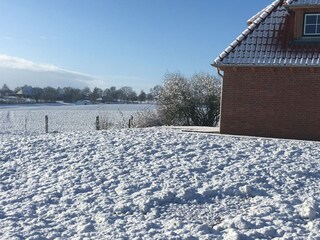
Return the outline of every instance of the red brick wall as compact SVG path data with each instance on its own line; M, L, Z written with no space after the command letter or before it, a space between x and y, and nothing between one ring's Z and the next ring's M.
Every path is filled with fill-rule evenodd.
M222 97L220 132L227 134L234 134L273 137L320 140L320 69L316 68L298 68L242 67L234 68L229 67L223 68L224 74Z

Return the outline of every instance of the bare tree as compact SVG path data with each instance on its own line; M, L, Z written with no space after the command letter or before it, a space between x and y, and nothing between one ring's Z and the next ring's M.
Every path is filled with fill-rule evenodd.
M221 88L220 81L215 78L209 74L205 73L200 73L198 74L194 74L191 79L192 93L192 99L193 99L191 116L190 116L194 125L207 126L216 126L219 120L220 108L220 90Z
M82 98L85 99L89 100L91 96L92 93L89 87L86 87L81 90Z
M138 100L141 102L145 102L147 97L147 94L142 90L141 90L139 95L138 96Z
M46 101L49 102L53 102L57 100L58 94L56 89L52 87L45 87L42 92L42 96L41 98Z
M95 102L96 101L98 100L96 99L102 98L103 92L103 90L97 87L95 87L92 92L91 96L90 97L91 101Z
M128 104L131 100L131 102L136 100L137 99L137 95L133 89L131 88L133 87L124 86L119 89L120 93L120 95L124 101L125 100Z
M191 86L189 82L182 74L178 73L167 73L164 77L164 84L162 88L158 92L155 98L159 106L159 110L160 114L164 120L166 125L190 125L190 116L188 108L189 108L191 99Z
M158 90L157 96L155 98L159 106L159 113L166 125L187 125L210 126L215 126L218 122L219 118L220 96L219 83L215 78L208 74L202 73L194 75L190 80L179 73L167 73L164 77L164 84L162 88Z
M8 84L4 84L0 90L0 95L5 96L9 95L10 93L11 92L12 92L8 86L6 85Z
M149 93L147 95L147 100L150 101L154 101L159 94L162 89L162 86L158 85L154 86L154 87L150 89Z

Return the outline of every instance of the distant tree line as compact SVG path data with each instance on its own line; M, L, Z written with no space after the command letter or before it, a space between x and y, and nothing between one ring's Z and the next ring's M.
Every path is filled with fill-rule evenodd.
M107 88L103 90L97 87L91 89L87 87L81 89L69 87L59 88L47 87L43 88L27 86L19 87L11 90L5 83L0 90L0 102L7 103L6 99L13 98L17 100L10 103L21 102L20 99L32 99L33 102L50 102L63 101L69 103L85 100L95 103L127 103L152 101L158 105L157 111L148 111L139 113L135 125L139 127L145 127L162 125L203 126L215 126L219 123L221 87L221 83L219 79L207 73L197 73L190 77L186 77L179 72L174 73L165 73L163 84L155 86L146 94L142 89L138 95L131 87L125 86L118 89L114 87Z
M142 90L138 94L131 87L125 86L118 89L113 86L109 88L103 89L96 87L91 90L88 86L82 89L70 87L58 88L49 87L42 88L38 87L34 87L26 85L21 87L17 87L12 91L5 83L0 90L0 97L3 98L7 97L26 98L35 100L35 102L50 102L63 101L67 103L74 103L78 101L87 100L92 102L113 103L119 102L126 103L154 101L154 93L156 92L157 86L153 88L147 93Z

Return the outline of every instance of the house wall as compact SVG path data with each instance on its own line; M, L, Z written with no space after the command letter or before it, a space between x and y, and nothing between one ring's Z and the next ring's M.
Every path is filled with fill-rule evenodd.
M228 67L222 68L224 74L222 95L220 132L226 134L233 134L300 139L320 140L320 68L288 68L280 67L276 68L268 67L240 67L236 68Z
M304 13L303 9L299 9L294 12L295 19L294 30L294 38L296 39L300 39L302 37L303 33L303 25L304 17Z

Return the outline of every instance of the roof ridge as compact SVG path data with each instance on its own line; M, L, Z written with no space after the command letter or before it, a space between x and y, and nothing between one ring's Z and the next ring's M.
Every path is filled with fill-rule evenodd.
M249 19L247 21L248 26L250 26L266 9L267 7L268 9L269 4L268 6L264 8Z
M251 32L275 9L281 4L285 1L283 0L275 0L275 1L259 12L250 19L247 21L249 21L253 19L255 20L247 27L245 31L244 31L237 37L235 41L234 41L217 57L214 61L212 65L214 66L215 65L225 57L246 37ZM293 0L286 0L286 4L291 1Z

